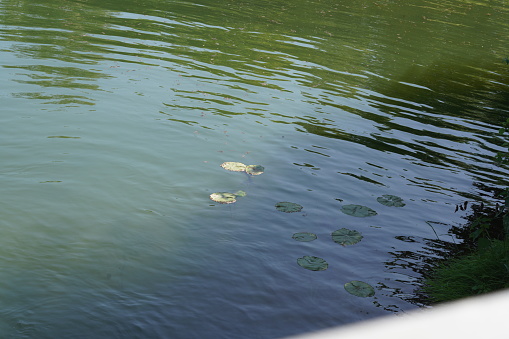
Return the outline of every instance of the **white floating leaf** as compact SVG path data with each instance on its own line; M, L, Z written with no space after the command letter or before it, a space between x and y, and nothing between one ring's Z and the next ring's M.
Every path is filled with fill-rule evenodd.
M238 162L225 162L220 165L220 166L225 169L230 171L241 172L246 170L246 165L242 163Z
M219 192L213 193L210 195L210 199L216 202L224 204L228 204L236 202L236 198L239 197L243 197L247 195L247 193L241 190L238 191L234 193L224 192Z

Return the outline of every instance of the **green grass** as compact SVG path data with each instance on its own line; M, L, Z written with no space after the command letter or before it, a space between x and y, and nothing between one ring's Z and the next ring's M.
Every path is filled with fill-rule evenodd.
M478 250L470 254L454 258L439 265L435 268L433 272L424 282L423 291L432 303L440 303L459 299L490 292L509 287L509 240L493 240L491 245L482 250Z

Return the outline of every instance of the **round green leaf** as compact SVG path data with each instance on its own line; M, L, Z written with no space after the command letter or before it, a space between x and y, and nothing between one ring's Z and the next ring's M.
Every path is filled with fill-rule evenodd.
M403 203L403 199L397 196L391 195L381 195L383 196L377 198L377 201L382 204L386 206L395 207L401 207L405 206L405 203Z
M232 193L224 192L216 192L218 193L213 193L210 195L210 199L216 202L223 204L228 204L236 202L236 195Z
M246 170L246 165L242 163L238 162L225 162L220 165L220 166L225 169L230 171L241 172Z
M375 293L374 288L370 285L364 282L360 281L353 281L346 283L344 286L345 290L351 294L361 297L370 297L374 295Z
M326 270L328 267L328 263L323 259L318 257L312 256L305 256L297 259L297 263L302 267L313 271L319 271Z
M313 241L313 240L317 239L317 238L316 234L311 233L307 232L301 232L293 234L292 238L295 240L303 242Z
M243 197L247 195L248 194L244 191L240 190L234 193L234 195L236 195L238 197Z
M346 214L351 215L357 217L367 217L377 215L377 212L370 208L365 206L350 204L351 205L346 205L342 207L341 211Z
M295 203L289 202L277 202L275 206L277 210L283 212L288 213L297 212L301 211L303 207L300 205Z
M264 167L260 165L248 165L247 167L246 165L246 170L245 170L248 174L253 175L259 175L263 173L264 171Z
M343 246L356 244L356 243L360 242L363 237L358 231L346 229L347 228L343 228L332 232L332 237L333 241Z

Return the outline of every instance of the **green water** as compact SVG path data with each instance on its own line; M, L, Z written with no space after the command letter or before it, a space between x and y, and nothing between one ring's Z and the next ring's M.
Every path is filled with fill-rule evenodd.
M410 310L418 307L405 300L416 287L417 274L409 269L426 247L426 239L453 240L446 234L450 224L462 223L461 215L453 212L456 204L485 194L477 185L505 186L507 171L494 165L492 158L502 143L494 135L508 115L509 10L505 1L375 1L146 1L0 1L0 338L277 338ZM251 177L220 168L225 160L265 166L265 174ZM343 228L358 230L364 238L358 244L343 247L331 241L331 232ZM375 297L361 298L349 294L342 286L353 279L367 282L375 288ZM211 192L247 191L247 196L230 205L219 205L208 199ZM325 259L329 265L326 271L308 271L297 264L298 257L315 256ZM365 205L377 211L376 217L356 218L339 211L346 204ZM375 200L386 193L404 198L405 207L386 207ZM277 212L274 204L286 201L303 205L301 213ZM293 240L293 233L314 232L318 238L308 243ZM397 253L415 253L415 261L402 262Z

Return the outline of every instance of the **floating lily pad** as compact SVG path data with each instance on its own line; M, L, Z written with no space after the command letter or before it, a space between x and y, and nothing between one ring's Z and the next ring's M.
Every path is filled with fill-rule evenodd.
M238 162L225 162L221 164L221 167L225 169L230 171L241 172L246 170L246 165L242 163Z
M224 204L228 204L236 202L236 198L239 197L243 197L247 195L247 193L241 190L238 191L234 193L224 192L219 192L213 193L210 195L210 199L216 202Z
M216 202L223 204L228 204L236 202L236 198L237 196L235 194L226 192L216 192L218 193L213 193L210 195L210 199Z
M377 215L377 212L370 208L365 206L359 205L349 204L351 205L346 205L342 207L341 211L346 214L351 215L357 217L367 217Z
M319 271L326 270L328 267L328 263L323 259L318 257L312 256L305 256L297 259L297 263L302 267L313 271Z
M248 174L253 175L259 175L263 173L264 171L264 167L260 165L248 165L245 170Z
M316 234L307 232L301 232L293 234L292 238L295 240L303 242L313 241L313 240L317 239L317 238Z
M395 207L401 207L405 206L405 203L403 203L403 199L397 196L391 195L381 195L383 196L377 198L377 201L382 204L386 206Z
M244 191L240 190L234 193L237 197L243 197L247 195L248 194Z
M80 139L80 137L68 136L49 136L46 138L57 138L72 139Z
M370 297L374 295L375 293L374 288L370 285L364 282L360 281L353 281L346 283L344 286L345 290L351 294L361 297Z
M298 212L302 210L303 206L300 205L295 203L289 202L277 202L275 206L277 210L283 212L287 213Z
M345 228L343 228L332 232L332 237L333 241L343 246L356 244L356 243L360 242L363 237L360 232L354 230L350 230Z

